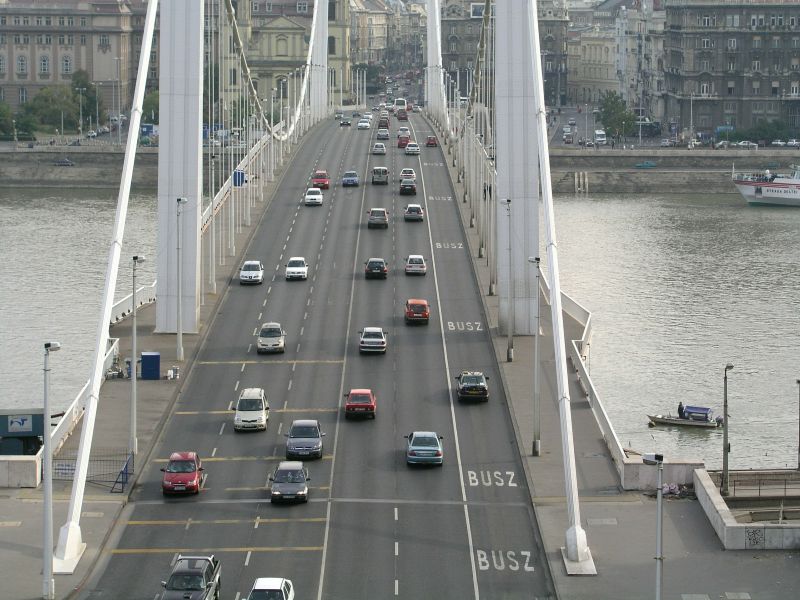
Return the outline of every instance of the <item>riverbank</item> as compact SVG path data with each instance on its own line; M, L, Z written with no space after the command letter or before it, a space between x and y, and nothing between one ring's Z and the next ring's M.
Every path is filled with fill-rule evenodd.
M686 194L702 189L715 194L737 194L731 180L731 170L783 169L800 160L800 152L788 149L731 150L681 149L646 147L631 149L591 149L558 147L550 150L553 191L559 194L584 193L659 193ZM58 147L6 148L0 166L0 181L10 187L118 189L124 154L119 147L104 146ZM133 188L142 191L155 191L157 187L158 163L158 148L139 148L133 174ZM55 162L67 158L72 166L59 166Z

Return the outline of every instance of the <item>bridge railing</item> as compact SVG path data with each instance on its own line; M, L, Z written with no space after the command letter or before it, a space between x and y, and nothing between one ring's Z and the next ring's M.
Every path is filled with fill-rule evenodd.
M112 307L110 320L110 324L116 324L132 313L133 308L132 303L132 298L133 294L129 294L116 302ZM149 285L137 287L136 293L137 297L137 308L156 302L156 289L157 281L153 281L153 283Z

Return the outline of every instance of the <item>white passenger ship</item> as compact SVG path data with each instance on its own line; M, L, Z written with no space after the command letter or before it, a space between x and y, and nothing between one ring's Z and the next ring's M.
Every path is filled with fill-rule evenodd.
M779 205L800 207L800 166L791 165L791 173L773 173L768 170L753 172L747 172L733 173L732 178L735 185L738 190L750 205Z

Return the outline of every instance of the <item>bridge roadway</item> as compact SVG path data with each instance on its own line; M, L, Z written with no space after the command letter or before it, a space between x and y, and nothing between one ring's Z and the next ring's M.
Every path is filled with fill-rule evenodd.
M216 553L223 562L223 598L245 597L255 577L282 576L294 580L300 598L548 598L555 593L519 456L489 331L441 149L423 147L420 157L407 156L396 147L394 118L386 157L369 154L377 129L343 128L332 120L314 129L298 149L244 256L264 261L266 270L264 285L229 287L184 387L132 495L133 509L92 598L153 598L176 553ZM293 418L318 418L326 434L323 459L306 463L311 479L309 504L273 507L268 501L268 476L284 455L285 433ZM204 462L208 481L199 497L162 499L159 469L173 450L197 450ZM265 387L272 408L266 433L234 434L230 408L242 387ZM404 461L403 435L415 429L435 430L444 437L445 461L443 468L408 468ZM454 397L453 377L463 369L483 370L491 379L492 399L486 404L460 405ZM379 397L375 421L344 421L342 413L343 393L354 387L371 387ZM255 333L261 322L280 321L288 335L285 355L259 356L255 350ZM333 180L322 207L303 207L302 196L314 168L327 168ZM374 325L388 330L389 347L385 356L358 355L358 329ZM405 326L402 310L406 298L428 298L434 312L429 326ZM509 569L479 569L480 548L521 548L505 555ZM308 282L285 281L282 268L289 256L305 256L310 263ZM386 258L391 269L387 280L364 280L363 262L373 255ZM430 267L426 277L406 277L402 271L403 258L412 252L426 255ZM399 197L397 175L402 167L413 167L418 173L418 196ZM366 210L385 206L392 217L388 230L367 230ZM506 486L468 486L469 472L501 472ZM404 223L401 213L407 201L422 203L428 215L424 223ZM368 178L373 165L388 165L393 179L388 186L371 186ZM355 169L362 175L362 186L342 189L339 180L346 169ZM416 115L411 118L412 137L423 143L430 127ZM470 322L463 331L448 322Z

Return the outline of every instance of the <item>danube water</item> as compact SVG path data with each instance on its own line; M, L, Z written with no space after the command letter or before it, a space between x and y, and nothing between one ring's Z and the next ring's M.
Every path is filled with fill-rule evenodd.
M675 412L678 402L709 406L722 413L724 365L731 361L728 384L731 468L796 467L797 461L800 362L797 348L800 320L800 209L748 207L738 195L558 196L555 203L562 285L567 293L594 313L590 371L622 445L642 451L657 451L671 457L704 459L711 468L721 465L722 431L648 428L646 414ZM0 190L0 252L4 285L0 289L0 409L42 405L42 343L53 339L64 346L51 360L51 397L55 406L66 407L88 378L116 204L116 193L91 190ZM130 256L143 253L151 258L138 269L141 284L153 282L155 263L155 195L135 195L131 197L116 298L130 294Z

